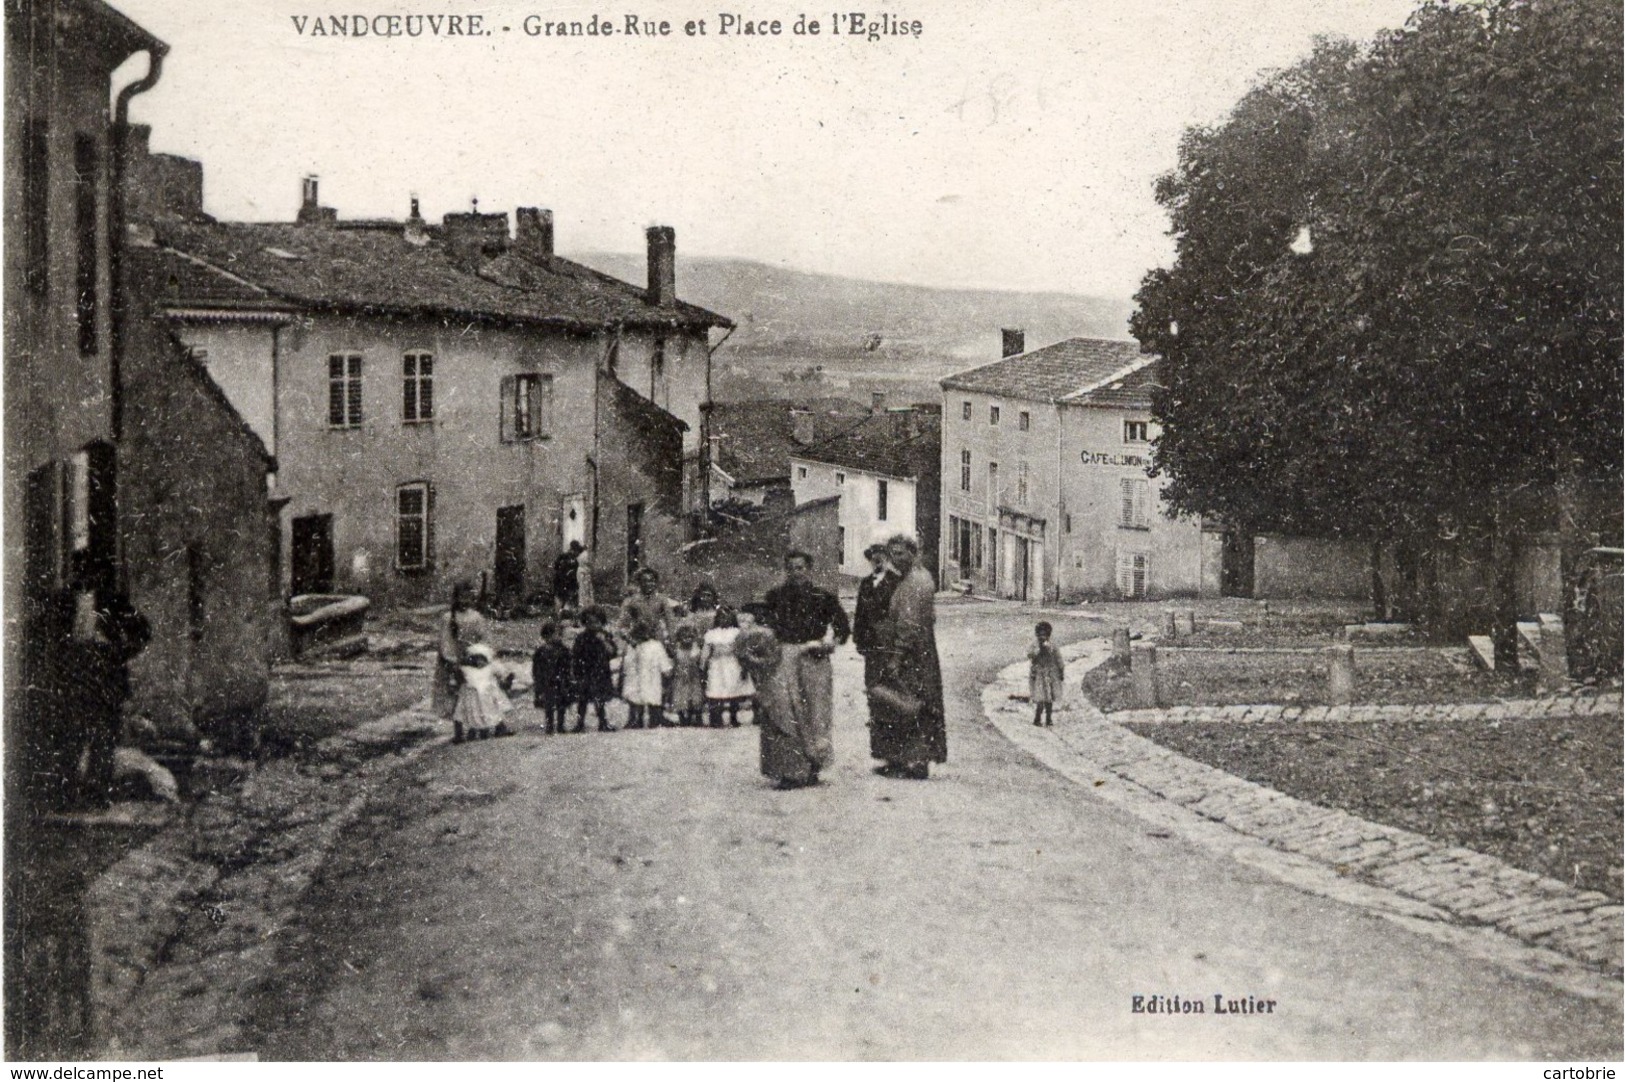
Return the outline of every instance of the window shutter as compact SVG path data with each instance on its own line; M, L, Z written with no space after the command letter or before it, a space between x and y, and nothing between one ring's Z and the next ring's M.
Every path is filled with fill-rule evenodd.
M499 412L500 422L500 440L504 443L514 442L512 415L516 394L516 376L503 376L500 382Z
M1119 551L1116 562L1116 584L1120 593L1127 598L1133 596L1133 583L1132 579L1133 567L1133 556L1129 553Z
M1133 480L1124 478L1120 482L1121 503L1120 522L1121 526L1131 526L1135 524L1134 511L1134 505L1135 501L1133 488L1134 484Z
M429 569L434 566L435 552L435 486L430 482L425 482L424 553L424 569Z
M349 376L347 391L348 425L353 426L360 426L363 420L362 401L362 358L358 355L353 355L348 358Z
M537 378L530 400L530 430L534 437L546 437L551 435L553 379L551 375L542 375Z

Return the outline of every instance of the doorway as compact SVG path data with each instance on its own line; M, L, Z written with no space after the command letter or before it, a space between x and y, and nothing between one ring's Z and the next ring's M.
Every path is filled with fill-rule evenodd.
M509 607L523 600L525 592L526 566L526 518L524 505L497 508L494 584L497 602L500 606Z
M332 593L333 587L334 563L332 520L331 514L300 516L292 520L291 569L291 595Z

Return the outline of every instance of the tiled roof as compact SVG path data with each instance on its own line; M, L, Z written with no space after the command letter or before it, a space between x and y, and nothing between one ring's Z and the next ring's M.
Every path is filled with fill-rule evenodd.
M1132 408L1149 408L1151 404L1151 390L1159 384L1157 379L1159 359L1149 356L1142 356L1140 365L1132 370L1091 388L1066 397L1063 401L1070 404Z
M789 479L789 457L801 451L793 437L794 425L793 408L808 409L812 415L814 443L825 440L850 427L867 415L861 404L844 399L828 398L801 403L779 400L752 400L715 403L711 411L710 434L718 438L715 464L733 478L735 485Z
M145 280L152 283L153 295L149 300L167 307L186 305L199 308L227 308L235 310L288 310L290 305L277 299L264 289L185 254L168 248L130 246L128 255L139 267Z
M158 242L234 277L278 304L395 315L441 315L501 319L579 329L597 329L616 322L629 326L732 326L727 318L681 301L656 307L645 302L645 290L563 258L533 259L512 250L471 262L453 259L437 234L420 244L407 240L403 228L327 226L274 223L166 223L158 228ZM248 296L216 296L210 283L198 297L178 296L178 304L255 305Z
M911 411L890 411L873 414L846 431L822 443L794 452L793 457L896 478L921 478L940 474L941 416L940 410L915 408Z
M1072 338L953 375L942 381L944 390L959 390L1041 402L1094 402L1084 397L1097 387L1132 368L1148 364L1154 357L1142 353L1138 342L1088 338Z

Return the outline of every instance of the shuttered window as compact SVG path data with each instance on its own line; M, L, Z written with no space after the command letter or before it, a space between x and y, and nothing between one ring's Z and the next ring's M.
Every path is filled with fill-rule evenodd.
M1120 527L1144 529L1150 527L1150 499L1149 483L1146 479L1124 478L1120 481L1121 502Z
M336 428L358 428L363 421L362 400L362 357L358 354L334 354L329 356L329 426Z
M1124 551L1118 551L1116 569L1118 590L1124 598L1141 598L1145 596L1149 577L1149 556L1144 553Z
M433 553L433 494L431 486L425 482L415 482L399 486L397 490L397 567L402 571L423 570L431 564Z
M553 377L549 374L528 373L503 378L501 388L501 438L503 442L523 442L551 437L553 425Z

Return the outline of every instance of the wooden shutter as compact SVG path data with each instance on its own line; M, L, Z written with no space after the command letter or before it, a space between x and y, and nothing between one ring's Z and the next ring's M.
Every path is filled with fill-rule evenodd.
M499 404L499 432L501 442L508 443L514 442L512 414L516 397L516 376L503 376L500 381Z
M533 438L543 438L551 436L553 378L550 374L533 377L531 396L529 400L530 416L530 431Z

